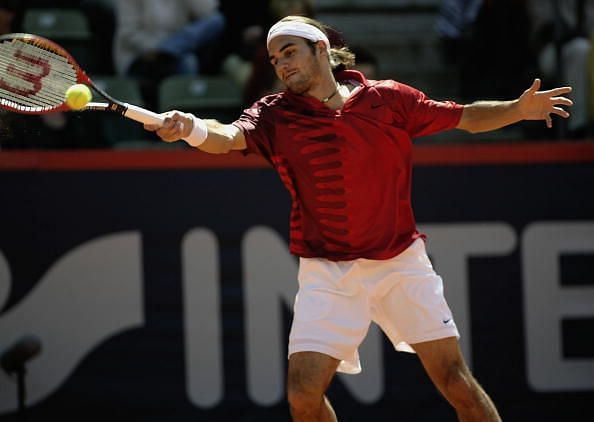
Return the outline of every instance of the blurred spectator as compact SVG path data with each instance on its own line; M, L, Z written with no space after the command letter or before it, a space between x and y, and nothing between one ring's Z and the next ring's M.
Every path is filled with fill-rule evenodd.
M86 72L95 75L100 74L105 75L114 74L113 57L113 41L115 29L115 6L116 0L22 0L18 2L22 10L37 9L73 9L82 12L86 19L91 36L90 40L78 43L78 40L73 40L54 40L74 54L75 58L84 68ZM72 51L72 44L77 45L77 49ZM18 28L19 33L21 28Z
M575 138L586 136L590 123L590 77L591 37L594 26L594 0L556 0L550 1L530 0L530 10L534 24L534 43L538 56L539 69L543 76L553 84L569 85L573 87L571 97L574 103L570 117L568 121L569 136ZM559 63L557 63L557 45L559 49Z
M355 60L356 62L352 69L359 71L364 74L367 79L373 79L373 80L378 78L378 64L377 59L370 51L365 48L361 46L354 45L349 48L355 55Z
M443 60L449 64L458 64L467 48L476 19L484 0L442 0L440 11L437 21L437 29L442 45L441 51Z
M25 1L17 0L0 0L0 35L13 32L22 32L22 22L27 3Z
M153 108L156 104L156 87L162 78L175 74L197 74L202 64L199 60L205 57L202 53L221 35L225 25L224 16L218 11L218 0L128 0L117 2L117 27L114 46L114 56L117 73L139 78L148 106Z
M527 0L444 0L437 26L440 36L444 42L445 50L449 55L448 61L458 64L460 72L460 94L464 100L471 100L479 97L491 99L503 99L513 97L531 84L534 67L534 60L530 46L530 30L531 24L528 8Z
M86 16L90 31L92 35L91 43L91 47L95 53L95 59L93 62L93 69L86 70L95 74L109 75L114 73L113 52L113 43L116 26L115 7L116 0L80 0L80 6L81 10Z
M0 109L0 149L80 149L103 148L107 145L99 135L102 133L98 118L93 118L94 114L74 113L66 113L60 112L41 115L23 115Z
M269 21L267 12L270 4L270 0L253 0L249 2L249 8L237 3L237 0L220 0L221 6L221 11L224 15L227 23L224 36L219 44L216 52L217 56L216 58L220 69L220 65L229 57L236 57L230 61L233 62L236 58L249 64L253 58L255 50L258 48ZM249 75L249 66L247 71L248 75L244 75L242 80L244 83Z
M16 4L10 4L15 2L7 2L5 3L0 3L0 34L4 34L12 32L12 27L15 20L16 14Z

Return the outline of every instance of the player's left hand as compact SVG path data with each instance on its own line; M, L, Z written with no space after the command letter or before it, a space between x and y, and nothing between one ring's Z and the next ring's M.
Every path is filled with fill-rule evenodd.
M571 87L567 86L544 91L539 91L541 84L541 80L536 78L531 87L526 90L520 97L518 101L518 106L524 120L545 120L548 128L552 128L552 119L551 114L555 114L567 119L570 114L560 106L570 106L574 103L569 99L562 96L572 91Z

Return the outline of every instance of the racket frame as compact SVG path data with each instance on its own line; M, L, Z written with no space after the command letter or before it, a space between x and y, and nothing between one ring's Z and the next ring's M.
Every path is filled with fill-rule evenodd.
M0 35L0 43L10 40L19 40L64 57L73 68L76 74L76 83L81 83L90 87L109 102L107 103L89 103L85 110L107 110L124 116L143 123L156 124L162 124L164 119L158 114L130 104L117 100L95 84L80 66L71 54L58 44L46 38L37 35L24 33L12 33L8 34ZM7 99L5 101L14 103L16 107L6 103L0 102L0 107L12 111L23 114L44 114L61 111L71 111L70 107L66 104L64 97L63 102L53 107L44 108L40 110L28 110L11 100Z

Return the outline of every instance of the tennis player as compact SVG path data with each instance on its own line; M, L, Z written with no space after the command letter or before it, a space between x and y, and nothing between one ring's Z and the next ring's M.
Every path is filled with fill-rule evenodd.
M299 257L299 287L289 341L288 398L293 421L336 421L336 416L325 393L336 372L357 373L361 370L357 349L364 338L372 321L378 324L397 350L417 353L431 380L456 411L460 421L499 421L500 417L492 401L477 382L466 365L458 344L459 334L451 312L444 298L442 280L434 271L426 253L423 237L417 230L411 206L411 139L455 128L473 132L489 131L523 120L543 120L552 127L552 114L567 118L570 114L562 108L573 103L562 95L571 92L570 86L541 92L538 78L517 100L479 102L467 105L431 100L418 90L392 80L367 80L359 71L336 71L353 64L354 56L346 50L331 48L325 26L317 21L303 17L286 17L271 27L267 39L270 62L286 87L285 91L264 97L249 108L232 124L223 124L177 111L168 112L163 127L147 126L167 142L183 139L193 146L210 153L226 153L233 149L262 155L276 170L293 198L290 225L290 251Z

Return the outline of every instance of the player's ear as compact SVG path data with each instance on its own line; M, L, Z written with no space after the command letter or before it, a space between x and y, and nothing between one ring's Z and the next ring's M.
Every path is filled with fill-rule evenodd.
M316 49L319 54L322 55L326 54L326 46L324 42L322 41L318 41L316 44Z

